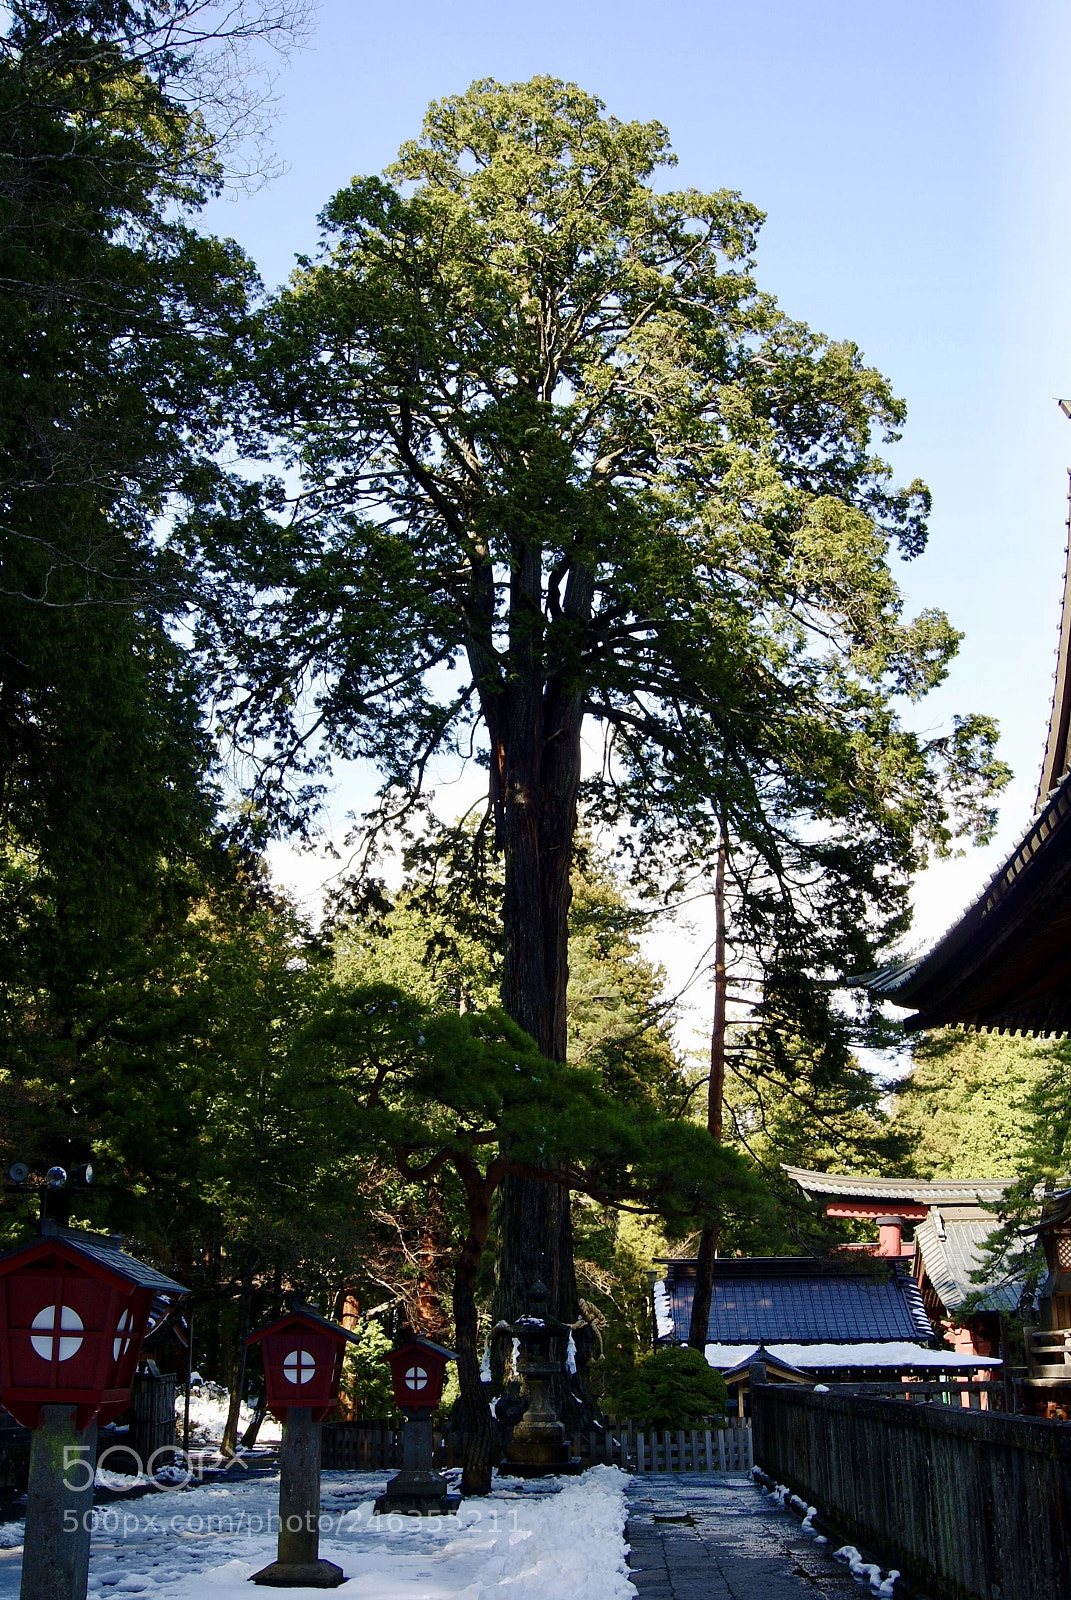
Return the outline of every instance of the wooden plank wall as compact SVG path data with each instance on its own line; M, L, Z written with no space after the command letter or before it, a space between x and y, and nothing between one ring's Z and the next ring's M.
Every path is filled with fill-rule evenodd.
M616 1465L634 1473L747 1473L753 1465L750 1424L734 1423L725 1429L660 1432L637 1430L631 1422L573 1437L572 1448L586 1466L601 1463ZM390 1420L324 1423L321 1462L323 1470L375 1471L398 1468L402 1466L401 1429ZM461 1456L455 1438L435 1430L435 1460L438 1467L461 1465Z
M967 1409L960 1406L838 1394L819 1394L794 1386L759 1385L751 1393L756 1465L818 1508L838 1531L936 1598L956 1600L1071 1600L1071 1428L1043 1420Z

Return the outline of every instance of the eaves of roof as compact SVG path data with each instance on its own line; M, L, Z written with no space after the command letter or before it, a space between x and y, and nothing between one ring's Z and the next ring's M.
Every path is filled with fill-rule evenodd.
M956 1179L922 1180L819 1173L782 1164L782 1169L810 1197L835 1196L897 1200L921 1204L978 1202L998 1203L1013 1179Z
M852 980L856 985L903 1008L917 1008L918 1015L905 1021L908 1031L931 1026L963 1024L1037 1033L1071 1031L1071 1012L1066 1003L1061 975L1053 994L1043 986L1039 997L1027 983L1020 997L993 992L993 972L1030 950L1051 923L1058 928L1056 950L1065 952L1067 940L1063 910L1071 877L1071 773L1067 773L1049 795L1011 853L959 919L926 954L893 963Z

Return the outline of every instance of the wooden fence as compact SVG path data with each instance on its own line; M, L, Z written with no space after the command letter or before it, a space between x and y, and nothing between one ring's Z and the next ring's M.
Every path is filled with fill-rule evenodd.
M27 1488L30 1450L32 1436L30 1430L20 1426L6 1413L0 1413L0 1504L23 1494Z
M899 1382L833 1383L825 1386L827 1392L839 1395L851 1395L902 1399L916 1403L939 1403L976 1411L1002 1411L1006 1409L1006 1385L1004 1381L924 1381L904 1380Z
M673 1431L638 1430L630 1422L573 1436L572 1449L585 1466L604 1463L619 1466L632 1473L747 1473L753 1464L750 1424L737 1422L724 1429ZM352 1470L375 1471L402 1467L401 1426L389 1420L374 1419L323 1424L321 1464L324 1470ZM461 1452L455 1436L434 1430L435 1463L440 1467L461 1466Z
M1040 1419L967 1409L957 1404L924 1403L841 1393L816 1393L801 1386L756 1384L751 1392L755 1463L768 1475L798 1493L842 1534L932 1596L955 1600L1071 1600L1071 1427Z
M606 1434L621 1451L614 1461L632 1473L641 1474L668 1472L681 1473L748 1473L753 1465L750 1423L735 1421L725 1428L709 1430L654 1431L635 1430L630 1422ZM598 1454L598 1435L591 1435L591 1460L596 1461L609 1458Z

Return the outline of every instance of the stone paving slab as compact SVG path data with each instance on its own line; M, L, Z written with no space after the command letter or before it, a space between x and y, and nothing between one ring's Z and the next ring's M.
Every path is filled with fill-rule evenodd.
M629 1493L629 1518L625 1534L630 1546L630 1578L641 1600L848 1600L859 1600L860 1589L843 1566L832 1559L829 1549L801 1536L799 1518L771 1503L748 1477L659 1474L633 1478Z

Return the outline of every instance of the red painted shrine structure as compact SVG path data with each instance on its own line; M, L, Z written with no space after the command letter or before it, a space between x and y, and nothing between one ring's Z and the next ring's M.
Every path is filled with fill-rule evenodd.
M972 1276L982 1263L984 1246L998 1219L990 1208L999 1202L1010 1180L918 1180L827 1174L786 1167L785 1171L811 1200L823 1201L827 1218L873 1222L877 1226L878 1242L845 1248L881 1258L895 1258L909 1263L935 1334L960 1354L1000 1357L1004 1343L1001 1318L1019 1309L1020 1285L1003 1282L979 1286ZM969 1296L974 1297L969 1315L960 1313Z

